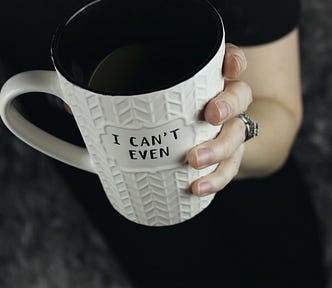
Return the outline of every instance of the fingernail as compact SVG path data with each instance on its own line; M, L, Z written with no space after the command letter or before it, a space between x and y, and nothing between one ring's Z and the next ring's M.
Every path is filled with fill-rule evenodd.
M230 52L232 56L233 56L237 63L239 67L238 66L239 70L240 68L239 73L243 72L246 68L247 66L247 62L245 54L242 50L235 46L231 48L230 47Z
M202 167L212 163L213 161L214 156L212 152L209 148L199 148L196 152L196 157L197 165L198 167Z
M199 196L205 196L211 194L213 192L213 188L211 184L208 182L201 182L203 183L199 183L198 188L198 192Z
M241 55L233 54L233 56L236 60L238 65L237 70L238 70L237 73L240 74L246 69L246 61L244 61L243 57L239 56Z
M228 103L224 101L217 101L215 103L219 111L219 121L220 123L228 118L230 113L230 108Z

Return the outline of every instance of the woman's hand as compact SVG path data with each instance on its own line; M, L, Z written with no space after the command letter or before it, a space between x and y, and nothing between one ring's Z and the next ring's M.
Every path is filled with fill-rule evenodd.
M244 122L235 116L245 112L252 101L252 93L251 88L244 82L235 80L245 71L247 64L244 52L239 48L231 44L226 44L226 51L223 68L223 74L226 80L224 91L211 100L210 100L205 109L204 114L205 120L213 125L218 125L222 124L222 128L218 136L213 140L205 142L193 148L188 155L188 162L194 168L201 169L214 164L219 164L217 168L214 172L199 179L194 182L191 187L192 193L198 196L204 196L218 191L222 189L237 175L242 159L244 151L245 127Z

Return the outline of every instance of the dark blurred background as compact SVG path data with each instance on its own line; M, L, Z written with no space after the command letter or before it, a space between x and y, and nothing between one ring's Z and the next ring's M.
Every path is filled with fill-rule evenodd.
M81 207L69 192L67 187L54 168L52 160L17 140L4 126L1 121L0 126L0 288L59 287L63 288L88 287L131 287L123 272L112 256L111 248L107 246ZM304 122L294 148L294 152L312 196L320 222L324 241L326 270L332 272L332 175L330 169L332 162L332 130L330 126L332 103L332 2L324 0L303 0L301 27L301 42L303 89L305 109ZM0 85L8 76L0 60ZM37 68L32 63L31 69Z
M325 261L326 269L330 279L328 287L332 287L332 171L332 131L331 124L332 116L330 112L332 108L332 2L323 0L310 1L308 0L302 0L301 39L302 73L304 105L304 119L303 126L294 147L294 153L299 163L304 177L310 189L311 193L321 225L323 236L325 252Z

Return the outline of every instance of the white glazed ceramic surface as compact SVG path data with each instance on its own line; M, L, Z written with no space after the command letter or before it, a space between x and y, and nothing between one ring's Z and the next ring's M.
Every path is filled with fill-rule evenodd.
M65 101L70 105L95 167L108 197L114 208L128 219L138 223L153 226L160 226L176 224L191 218L208 206L214 196L209 196L201 198L190 194L189 187L194 180L213 171L214 166L203 170L195 170L185 163L186 154L193 146L215 137L220 129L198 119L200 113L208 101L223 89L223 79L221 75L221 67L224 51L224 44L210 63L192 78L169 89L137 96L104 96L84 90L72 84L59 75Z
M98 174L107 195L114 208L126 218L137 223L150 226L159 226L172 225L192 218L208 206L213 199L213 195L201 198L190 194L190 185L196 179L213 171L215 167L199 170L192 169L185 161L187 153L193 146L215 137L220 128L199 120L199 116L207 102L223 89L224 80L221 74L225 46L224 39L221 46L211 61L193 77L173 87L152 93L133 96L106 96L85 90L67 81L59 72L49 71L32 71L19 74L8 80L1 90L0 105L0 114L7 127L18 137L36 149L54 158L79 168ZM88 150L73 145L46 133L23 118L11 103L17 96L29 92L44 92L56 95L69 104L71 108Z

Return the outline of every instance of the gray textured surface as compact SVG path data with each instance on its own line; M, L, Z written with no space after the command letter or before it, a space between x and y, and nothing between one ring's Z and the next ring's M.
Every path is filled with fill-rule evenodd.
M57 175L47 157L35 151L16 139L0 123L0 188L1 192L0 211L0 288L57 287L61 288L88 287L131 287L124 280L108 248L104 243L76 202L71 198L65 185Z
M1 193L0 206L0 288L57 287L92 287L96 288L109 287L129 287L112 257L112 253L95 230L80 207L71 197L65 185L55 172L47 158L17 140L0 123L0 189ZM326 239L326 263L328 270L332 272L332 179L330 169L332 162L332 130L329 122L332 109L332 3L325 0L305 1L303 2L302 39L303 85L305 104L305 113L304 124L294 149L295 154L301 164L302 170L311 188Z
M313 198L316 204L318 214L321 221L324 234L326 263L327 270L331 277L332 267L332 173L331 169L332 165L332 130L331 126L332 96L332 1L318 0L312 1L304 0L301 30L302 72L305 115L303 126L296 143L294 150L296 156L301 165L303 173L306 177L307 181L311 188ZM332 287L332 282L330 281L329 287Z

